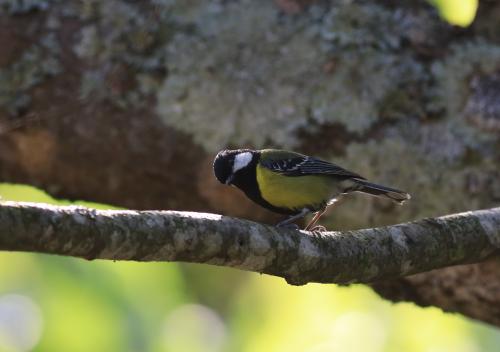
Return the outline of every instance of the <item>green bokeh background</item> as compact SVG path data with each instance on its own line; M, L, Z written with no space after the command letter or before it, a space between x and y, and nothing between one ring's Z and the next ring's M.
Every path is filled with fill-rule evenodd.
M225 268L190 264L95 261L34 254L1 252L0 257L0 351L19 351L33 349L37 351L178 351L186 352L205 351L449 351L459 352L497 351L500 344L500 330L455 314L443 313L437 308L421 308L409 303L394 304L380 298L368 287L361 285L342 287L334 285L309 284L301 287L289 286L283 279ZM56 201L45 193L28 186L0 184L0 193L4 200L42 202L56 204L71 204L66 201ZM112 207L78 201L77 204L104 209Z
M479 4L479 0L427 0L436 7L443 18L452 24L465 27L471 24L475 17L477 9Z
M171 263L149 263L94 261L34 254L1 252L0 257L0 351L180 351L184 352L209 351L433 351L475 352L500 350L500 330L455 314L446 314L435 308L421 308L409 303L394 304L381 299L368 287L356 284L348 287L314 284L298 287L288 285L283 279L218 267ZM456 25L467 26L473 21L478 4L477 0L429 0L445 19ZM0 195L6 200L41 202L56 204L72 204L53 199L42 191L28 186L0 184ZM104 209L112 207L88 202L76 202L81 205Z

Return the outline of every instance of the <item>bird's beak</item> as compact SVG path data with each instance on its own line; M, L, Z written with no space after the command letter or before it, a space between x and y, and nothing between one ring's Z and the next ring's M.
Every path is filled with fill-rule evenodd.
M232 182L234 177L234 174L231 174L227 179L225 182L226 185L231 185Z

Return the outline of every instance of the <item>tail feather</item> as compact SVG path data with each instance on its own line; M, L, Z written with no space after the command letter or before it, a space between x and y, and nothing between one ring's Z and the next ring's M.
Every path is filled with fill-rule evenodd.
M356 191L365 193L376 196L388 198L392 200L401 204L405 201L410 199L411 197L409 193L392 188L372 183L366 181L361 179L354 178L350 180L353 180L355 184L347 189L346 188L346 192L352 191Z

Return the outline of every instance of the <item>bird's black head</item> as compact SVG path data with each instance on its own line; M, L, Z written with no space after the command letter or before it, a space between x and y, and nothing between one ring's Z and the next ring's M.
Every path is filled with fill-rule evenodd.
M216 156L213 163L214 173L219 182L229 185L232 184L236 174L241 170L243 170L251 164L257 156L258 152L248 149L240 149L236 150L224 150L219 152Z

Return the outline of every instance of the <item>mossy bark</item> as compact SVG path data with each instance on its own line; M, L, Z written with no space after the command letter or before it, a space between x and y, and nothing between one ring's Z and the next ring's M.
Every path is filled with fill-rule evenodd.
M500 201L500 58L499 1L481 1L477 19L469 29L459 29L446 24L425 1L368 1L344 2L312 1L140 1L30 1L6 0L0 8L0 181L34 184L59 197L90 200L138 209L173 209L211 211L257 220L276 221L273 215L249 203L241 194L218 185L212 176L211 161L216 150L229 146L290 148L332 160L372 180L406 190L414 197L404 208L373 199L354 198L334 210L329 227L337 229L360 228L494 206ZM419 297L428 304L444 305L443 300L423 293L434 291L433 280L439 281L440 270L418 283ZM481 282L481 266L470 266L477 269L477 282ZM449 303L458 301L443 292ZM411 279L400 286L414 285ZM457 279L457 287L465 283Z
M348 284L353 283L371 283L389 279L397 279L404 283L415 281L419 283L419 275L405 279L404 276L458 264L479 262L487 258L497 257L500 253L500 208L465 213L378 228L339 232L312 232L280 229L245 220L207 213L163 211L106 211L77 207L59 207L40 204L5 202L0 205L0 250L23 251L64 255L93 259L148 261L180 261L225 266L283 277L291 284L302 285L311 282ZM500 326L497 310L475 309L482 312L473 316ZM489 284L488 289L489 304L500 306L500 284L493 293ZM446 308L468 314L471 310L447 304ZM477 297L460 297L467 303L475 303ZM387 283L378 283L375 287L387 288Z
M454 285L454 271L471 272L470 265L441 270L449 279L438 284L446 296L427 289L429 277L433 277L435 272L406 276L458 264L478 262L492 257L495 261L479 264L490 269L484 272L491 278L493 268L499 263L500 245L500 208L458 214L384 227L352 231L312 233L304 231L279 229L246 220L205 213L162 211L133 211L97 210L80 207L58 207L40 204L5 202L0 205L0 250L37 252L95 259L150 261L175 261L212 264L284 277L289 284L302 285L311 282L348 284L353 283L374 283L374 287L393 298L412 299L421 304L433 304L437 301L445 309L459 312L500 326L499 311L491 307L500 306L500 286L494 279L484 286L476 285L478 275L461 275L457 278L465 285L458 288ZM474 291L475 295L464 294L464 286ZM460 305L455 303L460 298Z

